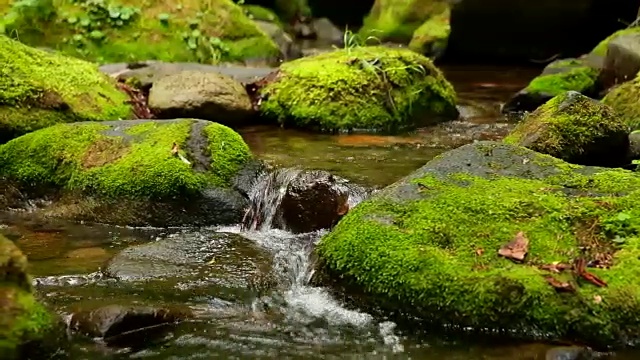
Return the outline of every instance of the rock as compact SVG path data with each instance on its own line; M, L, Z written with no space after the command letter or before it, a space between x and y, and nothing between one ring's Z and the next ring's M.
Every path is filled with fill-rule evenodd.
M104 269L105 275L125 282L142 282L149 283L156 280L164 287L176 286L182 290L186 289L203 288L205 294L212 294L234 300L249 298L273 286L272 257L267 251L257 246L251 241L237 234L201 231L174 234L150 243L127 248L108 261Z
M43 198L55 201L43 205L39 211L54 217L116 224L164 226L187 224L230 224L239 222L247 200L231 186L237 173L251 158L251 153L239 134L222 125L201 120L178 119L174 120L136 120L112 122L87 122L57 125L22 136L0 147L0 182L17 187L27 198L18 201Z
M437 16L442 16L447 13L450 6L447 1L435 0L413 0L409 1L395 0L386 1L382 0L375 0L370 12L364 20L364 23L358 34L364 39L371 36L383 42L387 41L408 44L414 37L414 32L430 19ZM428 30L423 28L420 33L423 34ZM413 46L419 46L415 42Z
M13 243L0 234L0 358L7 360L33 358L48 358L56 348L53 341L60 334L54 334L58 329L58 320L34 298L31 281L27 273L27 259Z
M247 16L248 17L256 22L267 22L272 23L280 27L282 24L280 19L276 13L270 9L266 8L262 6L250 4L242 4L241 6Z
M527 87L522 90L512 97L502 108L502 113L532 111L552 98L567 91L576 91L588 96L595 96L599 90L597 84L598 70L594 68L583 59L562 59L551 63L543 70L542 74L532 80Z
M638 101L640 98L640 75L632 80L610 90L602 100L603 103L613 108L616 112L632 130L636 130L640 129L640 102Z
M210 63L259 60L268 64L276 64L281 55L275 43L246 15L241 7L230 0L216 0L178 5L158 0L154 0L127 6L118 4L110 0L100 1L81 0L77 2L56 3L50 16L45 17L36 12L18 12L17 19L6 26L6 34L19 34L20 41L33 46L49 46L69 55L96 62L107 63L154 60ZM49 29L45 32L32 29Z
M251 206L243 221L243 227L251 229L268 228L276 228L283 229L296 233L306 233L324 229L330 229L354 206L368 195L368 191L326 171L291 169L283 168L263 175L255 185L249 195Z
M602 41L594 48L592 50L590 54L597 56L604 57L607 55L609 44L620 37L627 35L631 35L635 34L640 33L640 27L630 27L625 29L619 30L615 32Z
M83 61L46 52L29 47L0 35L0 62L4 64L0 73L0 144L11 139L34 130L60 123L79 121L117 120L131 116L131 107L125 102L129 100L126 94L118 90L115 83L99 72L95 65Z
M234 79L218 73L212 72L185 71L162 78L153 85L149 94L149 106L158 119L191 118L215 121L221 124L232 126L244 125L253 115L254 111L250 99L244 87Z
M313 19L311 25L315 33L317 42L318 44L327 45L344 46L344 32L337 27L327 18L319 18L317 19Z
M628 159L635 160L636 160L640 159L640 131L634 131L629 134L629 146Z
M628 134L630 129L619 116L609 107L597 101L573 91L569 91L554 98L526 117L503 141L522 146L541 153L550 155L574 164L617 167L626 164L626 156L629 146Z
M640 177L632 171L578 166L517 146L493 142L476 142L442 154L402 180L374 194L351 210L315 248L323 266L318 269L346 291L359 294L361 309L371 306L403 314L403 319L419 318L434 326L445 326L447 330L478 331L500 336L508 333L521 338L542 336L601 347L621 347L640 339L640 321L635 315L640 309L640 300L637 282L629 281L628 274L637 272L640 240L633 229L640 225L636 216L640 194ZM542 265L569 264L581 257L593 266L586 269L608 285L601 288L585 279L578 281L567 271L558 273L538 267ZM530 241L525 260L518 263L498 255L498 251L520 233ZM550 281L569 283L574 292L555 288ZM593 224L607 224L604 228Z
M419 27L414 32L411 40L409 44L409 48L426 56L437 58L441 57L445 52L451 30L450 23L450 9L447 7L442 10L442 13L432 15Z
M146 344L154 338L158 338L166 334L176 323L189 317L189 313L183 309L160 308L137 306L130 306L110 305L91 310L85 310L74 313L71 318L69 326L71 330L93 338L103 338L108 345L120 345L131 344L139 346L142 339Z
M577 346L563 346L561 347L555 347L547 351L545 355L545 360L590 360L599 358L588 348Z
M640 32L620 36L609 42L606 55L604 61L604 65L599 77L601 83L607 88L613 85L625 82L634 79L640 70Z
M457 118L456 96L452 86L430 60L407 49L393 49L382 47L362 47L339 50L297 60L283 64L277 74L268 78L267 85L261 89L262 102L260 108L261 113L268 118L275 119L279 124L328 132L368 129L392 132L440 122Z
M302 57L302 51L299 45L295 43L291 36L284 31L281 26L270 22L256 21L256 23L263 31L269 35L278 46L283 56L283 61L290 61Z

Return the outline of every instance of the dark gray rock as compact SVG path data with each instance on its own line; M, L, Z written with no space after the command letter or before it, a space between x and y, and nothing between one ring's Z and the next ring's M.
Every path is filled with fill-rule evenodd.
M614 85L634 79L640 70L640 34L629 34L620 36L614 39L608 44L607 53L605 57L602 71L599 78L602 84L607 88Z

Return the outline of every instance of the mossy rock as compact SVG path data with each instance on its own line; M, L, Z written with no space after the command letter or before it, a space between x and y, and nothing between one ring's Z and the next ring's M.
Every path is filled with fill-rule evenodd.
M375 0L372 8L369 14L364 19L362 28L359 31L359 35L365 38L371 36L381 41L389 41L408 44L414 37L414 32L422 26L431 18L445 15L449 12L450 6L448 2L443 0ZM423 28L421 34L427 31Z
M42 10L25 10L24 6L11 10L15 14L5 30L7 34L18 34L20 40L32 46L42 46L54 48L66 54L101 63L111 63L150 60L161 60L171 62L191 62L214 63L225 61L261 60L274 63L280 55L278 47L245 13L243 9L229 0L213 0L206 2L188 0L177 3L155 0L142 3L131 0L101 0L97 1L81 0L39 0L35 6ZM45 9L51 13L43 15Z
M416 29L409 44L410 49L419 53L436 58L444 54L448 41L451 30L450 21L450 9L446 8L441 14L434 15L424 22L420 27Z
M95 65L84 61L35 49L0 35L0 61L3 65L0 69L0 142L4 142L20 135L55 124L79 121L116 120L131 117L131 107L126 103L129 99L125 93L117 89L115 82L100 72Z
M550 155L574 164L617 167L626 164L626 156L629 146L628 134L630 130L623 120L608 106L574 91L570 91L555 97L527 116L504 140L508 143L520 145L541 153Z
M453 119L458 116L454 89L428 58L406 49L393 49L382 47L357 47L328 52L282 64L278 73L261 91L263 99L259 110L268 118L275 118L280 124L328 132L366 129L392 132Z
M526 87L511 98L505 105L502 110L504 112L511 112L532 111L552 98L567 91L576 91L588 96L595 96L599 90L597 82L599 71L587 64L586 60L578 59L563 59L555 61L550 64L543 70L542 74L533 79Z
M57 321L54 315L48 312L41 304L37 302L33 294L30 279L26 272L27 268L27 259L11 241L0 235L0 358L8 360L26 358L25 354L32 354L50 337L50 333L56 330Z
M281 21L278 16L273 10L257 5L241 5L245 13L250 19L254 20L269 22L282 26Z
M30 198L53 198L53 204L41 210L49 215L74 219L119 224L164 226L188 224L223 224L236 223L241 221L246 199L233 188L234 179L251 158L251 153L239 134L222 125L201 120L179 119L175 120L135 120L112 122L88 122L57 125L22 136L0 146L0 177L3 183L17 188ZM179 151L174 153L175 144Z
M631 81L622 84L612 89L602 100L603 103L613 108L623 120L632 130L636 130L640 129L640 76L638 76Z
M640 27L630 27L625 29L619 30L600 42L591 52L592 55L600 56L602 57L606 56L607 51L609 43L613 40L621 36L626 35L640 33Z
M442 154L409 176L375 194L351 210L330 233L322 238L317 248L326 275L353 292L360 291L361 306L374 306L404 314L404 319L417 317L434 327L444 327L453 331L474 331L518 337L559 339L598 346L624 346L640 339L640 285L635 280L640 274L640 206L640 177L631 171L578 166L517 146L492 142L477 142ZM575 277L571 271L556 273L540 268L555 263L570 264L578 258L603 267L587 269L607 283L604 288ZM499 249L514 239L520 231L529 241L528 252L522 264L497 255ZM558 290L545 279L550 276L573 287L575 292Z

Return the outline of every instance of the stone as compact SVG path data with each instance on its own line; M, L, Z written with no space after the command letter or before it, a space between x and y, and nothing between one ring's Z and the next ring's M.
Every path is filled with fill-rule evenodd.
M344 46L344 32L335 25L327 18L312 19L312 27L316 35L316 40L318 44L325 45Z
M630 128L632 130L636 130L640 129L640 76L636 76L633 80L624 83L611 89L604 97L602 100L603 103L613 108L616 112Z
M423 24L414 31L412 38L409 44L409 48L426 56L436 59L444 55L447 45L449 36L451 31L450 22L450 10L447 6L440 14L436 14L427 19Z
M191 118L214 121L231 127L242 125L248 121L254 113L251 101L244 87L237 81L224 75L213 72L184 71L176 74L164 77L155 83L152 87L149 94L149 106L157 118L163 119L186 118Z
M512 131L503 141L522 146L544 154L547 154L574 164L617 167L626 164L629 141L628 136L630 129L622 119L608 106L574 91L570 91L555 97L527 116Z
M272 40L277 44L283 56L282 61L289 61L302 57L302 51L299 45L293 40L289 34L285 32L281 26L276 23L258 20L255 21L259 28L269 35Z
M631 33L633 34L623 35L618 37L609 42L606 55L604 61L604 65L599 77L600 81L605 88L628 81L633 80L640 70L640 33Z

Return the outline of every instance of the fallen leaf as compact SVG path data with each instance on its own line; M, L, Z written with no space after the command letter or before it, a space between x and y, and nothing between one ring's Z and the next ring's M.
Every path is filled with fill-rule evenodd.
M599 295L594 295L593 299L595 304L600 304L602 301L602 297Z
M551 276L546 276L545 279L547 282L559 292L573 292L576 290L575 289L571 283L567 282L563 282Z
M171 154L174 156L176 156L179 152L179 146L178 144L174 142L171 150Z
M477 248L475 252L477 256L481 256L484 252L484 249L481 248Z
M553 271L551 272L559 273L562 271L567 270L572 268L572 266L570 265L557 262L553 262L553 263L540 266L539 268L542 270Z
M594 274L587 271L586 268L586 261L584 258L580 258L575 261L574 270L577 276L582 278L587 281L599 287L606 287L607 283Z
M524 232L520 231L516 235L514 239L500 248L498 252L499 255L519 262L522 262L527 255L528 249L529 240L525 237Z

